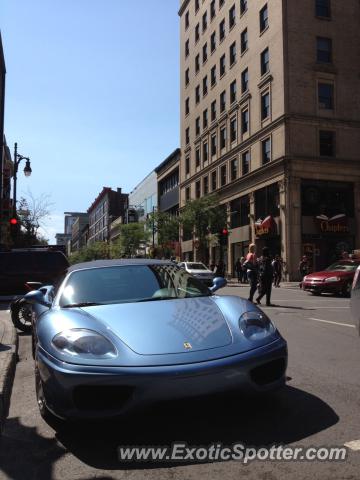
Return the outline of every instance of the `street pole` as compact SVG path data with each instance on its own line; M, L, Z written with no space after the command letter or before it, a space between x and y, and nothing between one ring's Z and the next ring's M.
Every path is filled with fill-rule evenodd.
M16 198L17 190L16 192L17 184L17 175L18 167L17 156L18 158L17 149L17 144L15 141L14 148L14 168L13 187L13 218L16 218L17 216L16 205Z
M155 211L155 207L153 204L152 211L153 218L152 227L152 244L153 250L155 247L155 219L154 215Z

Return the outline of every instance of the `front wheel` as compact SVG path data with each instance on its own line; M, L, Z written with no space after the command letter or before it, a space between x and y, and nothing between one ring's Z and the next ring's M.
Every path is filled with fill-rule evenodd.
M344 297L348 297L347 298L351 296L351 290L352 286L350 282L348 282L343 288L341 292Z
M32 311L31 307L23 298L14 302L11 307L11 316L14 326L25 333L30 333L32 329Z

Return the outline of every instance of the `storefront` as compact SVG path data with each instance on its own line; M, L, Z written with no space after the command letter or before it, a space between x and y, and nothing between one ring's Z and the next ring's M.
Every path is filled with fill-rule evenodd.
M338 182L302 180L302 254L308 257L312 271L322 270L341 257L342 252L351 252L355 247L355 235L354 198L353 184Z
M263 219L259 218L254 225L254 235L255 241L257 248L258 254L262 254L261 253L263 247L268 247L271 255L273 258L276 254L281 256L281 238L279 224L280 218L269 215Z

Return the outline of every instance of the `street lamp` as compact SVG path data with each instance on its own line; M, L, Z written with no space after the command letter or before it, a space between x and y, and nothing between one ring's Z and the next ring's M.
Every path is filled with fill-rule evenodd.
M16 195L17 191L17 174L19 165L22 160L26 160L26 163L24 169L24 174L27 178L31 175L32 171L29 157L26 157L17 153L17 143L15 143L14 148L14 167L13 200L13 218L17 217L16 205L17 201Z

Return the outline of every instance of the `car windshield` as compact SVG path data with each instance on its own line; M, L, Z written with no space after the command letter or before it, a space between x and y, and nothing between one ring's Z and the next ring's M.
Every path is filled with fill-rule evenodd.
M358 264L350 263L338 263L340 262L330 265L327 269L326 267L326 271L346 271L350 272L355 271L358 266Z
M60 307L74 307L120 303L153 301L206 296L212 295L209 289L186 272L175 265L126 265L122 266L101 267L85 269L72 272L67 279L62 291L59 302Z
M187 266L188 269L191 270L207 270L207 267L202 263L188 263Z

